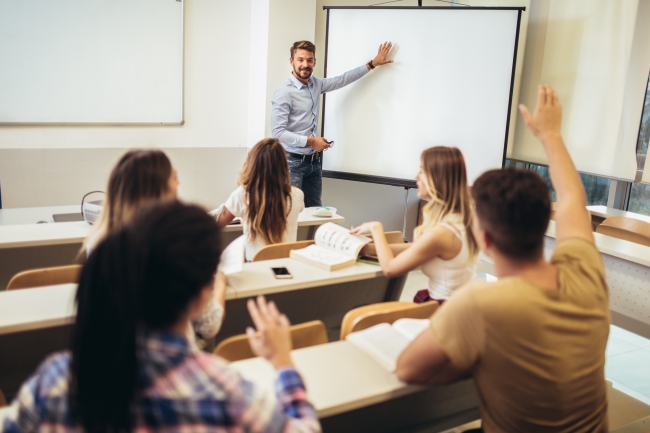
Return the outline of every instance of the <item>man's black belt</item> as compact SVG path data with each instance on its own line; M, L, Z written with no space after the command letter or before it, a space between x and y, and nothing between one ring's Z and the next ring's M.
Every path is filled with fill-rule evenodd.
M317 152L310 154L299 154L295 153L287 152L287 157L295 159L299 159L304 162L306 160L312 161L321 159L322 152Z

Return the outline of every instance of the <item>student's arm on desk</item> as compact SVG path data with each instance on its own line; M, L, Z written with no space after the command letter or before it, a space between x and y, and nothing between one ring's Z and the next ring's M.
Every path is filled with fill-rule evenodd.
M431 332L425 330L404 350L398 359L397 363L396 374L399 379L405 382L426 385L433 385L448 384L467 377L470 375L470 370L460 368L454 365L450 359L436 340Z
M579 238L594 243L590 214L586 208L587 199L583 184L564 143L560 132L561 128L562 108L558 100L557 94L549 85L540 85L538 91L538 99L534 114L530 114L529 110L521 103L519 107L527 126L531 131L541 142L547 155L551 181L555 189L558 201L555 208L556 232L557 243L570 238Z
M218 226L219 224L220 229L222 229L232 222L234 220L235 216L224 206L217 220Z
M431 327L423 332L402 352L397 362L396 374L399 379L408 382L429 385L445 384L468 377L484 350L485 340L485 330L481 313L474 299L470 286L459 289L444 305L435 312L431 319Z
M398 244L390 244L388 245L392 252L394 256L396 256L409 248L413 243L400 243ZM374 243L371 243L364 246L361 251L361 255L368 255L375 256L377 255L376 248Z
M367 232L371 233L375 245L374 246L380 265L384 274L387 278L391 278L403 275L432 259L440 255L447 250L456 239L454 235L447 229L443 227L437 227L430 231L424 233L414 242L405 248L402 253L396 256L394 251L388 243L384 234L383 225L379 222L369 222L352 229L350 233L357 234L361 234Z

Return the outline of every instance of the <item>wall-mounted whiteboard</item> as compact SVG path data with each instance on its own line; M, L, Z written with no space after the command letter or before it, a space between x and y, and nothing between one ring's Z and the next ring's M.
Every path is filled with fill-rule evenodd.
M442 145L458 147L464 153L470 183L485 170L502 167L507 141L521 8L450 8L330 7L328 11L326 58L326 77L333 77L373 59L381 42L392 41L394 63L377 68L355 83L326 95L323 114L323 136L336 142L323 156L325 176L401 185L411 185L419 167L421 151L429 147Z
M178 124L183 122L183 2L174 0L0 0L0 123L151 123Z

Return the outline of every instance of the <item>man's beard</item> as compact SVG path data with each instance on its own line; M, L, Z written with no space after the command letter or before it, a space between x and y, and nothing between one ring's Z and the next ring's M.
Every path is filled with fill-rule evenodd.
M295 75L302 79L308 79L311 75L313 71L313 69L312 68L304 69L305 68L299 69L295 69L294 67L294 71Z

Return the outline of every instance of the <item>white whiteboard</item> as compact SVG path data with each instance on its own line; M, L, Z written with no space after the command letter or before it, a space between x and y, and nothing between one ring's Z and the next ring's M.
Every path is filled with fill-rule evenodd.
M0 123L165 123L178 124L183 121L183 3L174 0L0 0Z
M380 43L392 40L394 63L377 68L355 83L326 95L323 117L323 136L335 142L334 147L326 152L323 159L323 169L331 172L359 174L412 181L419 168L421 151L435 145L456 146L464 153L470 183L485 170L502 167L506 139L514 61L520 10L514 9L484 9L455 7L451 8L383 8L329 9L326 76L333 77L362 64L373 58Z

